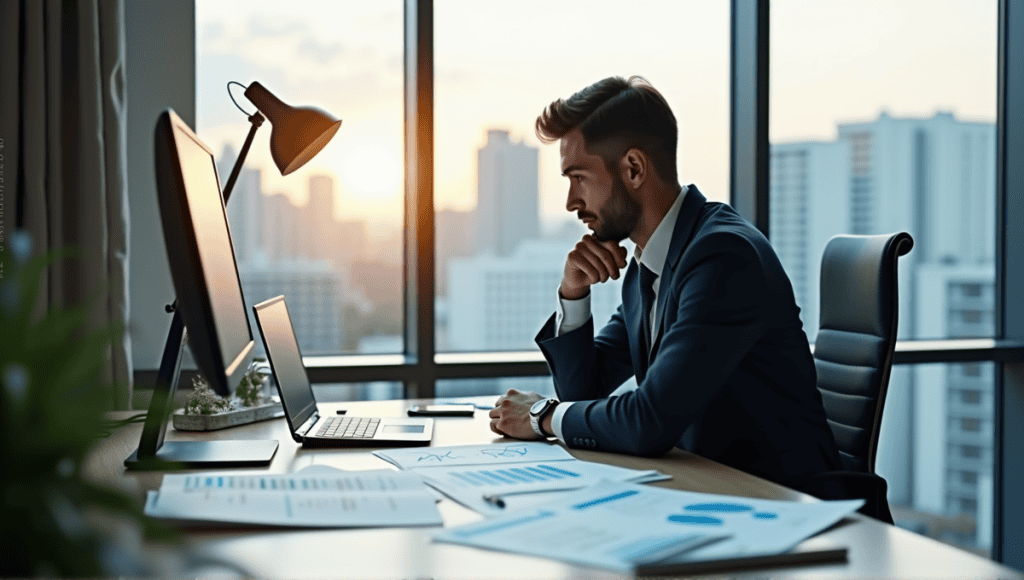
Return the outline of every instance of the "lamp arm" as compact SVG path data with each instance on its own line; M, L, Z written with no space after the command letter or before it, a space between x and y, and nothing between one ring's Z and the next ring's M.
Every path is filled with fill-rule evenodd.
M222 196L226 206L230 195L244 162L249 150L255 134L257 130L262 124L265 119L261 113L258 111L248 118L252 125L234 166L226 184Z

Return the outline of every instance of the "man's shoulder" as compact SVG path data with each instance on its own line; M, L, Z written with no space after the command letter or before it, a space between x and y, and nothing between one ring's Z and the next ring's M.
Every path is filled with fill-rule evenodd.
M761 253L766 247L771 248L767 240L759 230L741 216L728 204L717 202L707 202L696 222L690 244L690 249L705 251L733 251Z

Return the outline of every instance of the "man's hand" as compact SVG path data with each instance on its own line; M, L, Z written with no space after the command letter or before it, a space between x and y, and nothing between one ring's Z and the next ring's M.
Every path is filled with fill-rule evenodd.
M600 241L590 234L586 234L568 255L564 268L563 277L559 291L563 299L576 300L586 296L591 285L611 279L618 279L622 268L626 266L626 249L612 240Z
M543 439L532 429L529 412L533 404L545 398L534 392L522 393L514 389L510 389L496 401L494 409L490 410L489 414L491 418L490 425L491 430L498 434L518 439L531 440Z

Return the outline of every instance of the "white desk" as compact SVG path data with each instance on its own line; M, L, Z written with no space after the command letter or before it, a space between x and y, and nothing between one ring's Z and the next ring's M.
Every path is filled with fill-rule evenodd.
M430 542L431 528L405 528L370 530L254 530L227 529L187 531L188 544L200 552L237 563L256 576L270 578L581 578L618 578L617 574L542 559ZM1024 578L1024 574L973 554L857 514L808 541L819 547L848 547L848 563L741 572L730 576L741 578L763 577L766 573L779 578ZM808 496L678 449L656 459L570 449L576 458L640 469L657 469L672 476L671 480L652 484L666 487L774 499L816 501ZM201 434L169 430L167 439L278 439L281 444L270 467L259 472L286 473L317 463L352 470L390 468L390 464L371 455L372 449L302 449L291 438L284 418ZM159 488L163 473L125 472L122 462L137 446L142 425L132 425L118 431L100 444L85 466L89 475L129 489L141 499L146 491ZM490 432L487 411L478 410L473 418L436 418L433 446L508 442ZM409 405L431 401L404 400L350 403L320 404L328 414L345 407L350 415L404 416ZM482 516L446 499L438 504L446 527L479 520ZM478 398L489 403L497 397Z

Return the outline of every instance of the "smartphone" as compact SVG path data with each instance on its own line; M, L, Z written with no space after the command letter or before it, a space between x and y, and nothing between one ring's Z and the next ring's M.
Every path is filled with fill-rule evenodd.
M433 405L413 405L408 411L408 415L413 416L461 416L472 417L476 407L472 404L435 404Z

